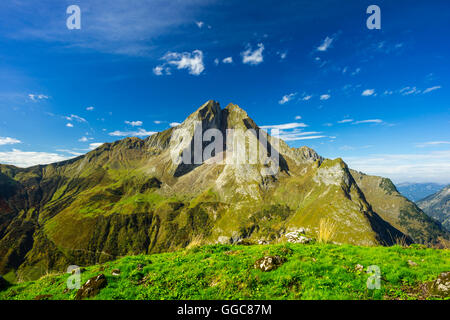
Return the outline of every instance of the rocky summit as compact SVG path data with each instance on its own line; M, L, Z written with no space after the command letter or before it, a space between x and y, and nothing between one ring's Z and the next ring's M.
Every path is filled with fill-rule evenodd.
M389 179L371 176L349 169L341 159L325 159L308 147L291 148L284 141L266 134L238 105L230 104L223 110L216 101L208 101L178 126L142 139L128 138L112 143L106 143L89 153L67 161L22 169L9 165L0 165L0 273L16 279L34 279L50 271L63 271L70 265L89 265L103 262L123 256L171 251L195 244L224 243L273 243L287 240L286 234L306 230L308 238L318 239L323 235L326 222L335 228L330 242L369 246L414 242L437 246L448 245L449 235L441 226L422 212L420 208L400 194Z

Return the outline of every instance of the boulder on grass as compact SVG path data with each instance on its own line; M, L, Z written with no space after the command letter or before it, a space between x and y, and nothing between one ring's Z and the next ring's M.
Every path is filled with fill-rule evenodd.
M75 300L80 300L86 298L90 298L96 296L107 284L107 280L103 273L88 280L77 292L76 297L75 295Z
M264 272L268 272L269 271L274 270L284 263L286 259L284 259L279 256L267 256L257 260L254 265L254 268L259 269Z
M438 277L436 280L428 282L424 284L423 289L425 296L429 296L441 298L445 299L450 297L450 271L448 272L442 272Z

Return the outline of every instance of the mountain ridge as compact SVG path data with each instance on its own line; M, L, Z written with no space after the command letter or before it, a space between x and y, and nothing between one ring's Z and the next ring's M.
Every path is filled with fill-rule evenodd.
M426 214L440 222L446 229L450 231L450 185L448 185L439 191L417 202L417 204Z
M209 100L177 126L144 138L128 138L105 144L86 154L66 161L23 169L0 164L0 273L13 273L18 277L35 278L50 270L61 269L70 264L85 265L104 262L123 255L170 251L185 247L193 241L208 243L224 242L235 243L243 238L253 242L268 243L281 241L286 233L305 228L313 235L317 234L320 221L331 220L339 226L334 242L363 245L394 244L398 241L426 243L432 245L448 243L449 234L433 221L425 218L421 210L412 206L405 198L391 190L392 182L361 174L351 169L340 159L325 159L308 147L291 148L283 140L267 135L238 105L230 104L223 110L217 102ZM257 163L239 163L240 151L235 145L235 138L226 135L228 129L247 131L243 145L257 145ZM195 163L196 137L207 135L209 129L223 136L223 141L216 143L224 149L205 154L209 144L201 141L201 163ZM387 210L382 204L388 195L397 210ZM246 149L244 159L250 158L253 154ZM187 153L188 163L178 162ZM279 161L271 156L275 153L279 155ZM222 156L224 161L215 161Z

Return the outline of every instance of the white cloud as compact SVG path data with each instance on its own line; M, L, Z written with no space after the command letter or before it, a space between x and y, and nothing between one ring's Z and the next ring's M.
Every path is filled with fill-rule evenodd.
M450 183L450 150L441 151L427 152L422 154L418 153L404 154L378 154L360 157L344 157L344 159L349 165L353 169L369 174L391 178L396 182L427 182Z
M434 86L429 88L428 88L423 91L423 94L425 94L441 88L441 86Z
M328 137L323 135L316 135L321 133L319 132L303 132L299 130L295 130L292 132L281 132L279 136L279 138L285 141L294 141L305 140L318 139Z
M450 144L450 141L429 141L431 142L427 142L421 143L416 145L416 147L421 147L419 148L427 147L443 145L447 145Z
M320 96L320 100L326 100L330 99L331 95L328 94L324 94Z
M356 68L358 69L354 69L356 70L350 74L353 76L354 76L360 73L361 69L360 68Z
M222 62L226 64L231 64L233 61L232 57L227 57L223 59Z
M290 123L275 125L270 125L262 126L259 128L266 129L279 129L281 130L286 129L292 129L296 128L307 127L307 125L303 123L299 123L295 122L294 123Z
M93 111L94 109L94 107L92 106L88 107L85 109L88 111Z
M72 150L64 149L58 149L55 151L67 153L75 156L79 156L83 154L84 153L77 152Z
M110 132L109 135L112 136L122 137L127 136L137 136L135 137L149 136L154 134L158 132L147 131L144 129L140 128L138 131L118 131Z
M195 22L199 29L200 28L201 29L203 27L204 23L203 21L197 21Z
M263 56L262 54L264 49L264 45L261 43L257 44L258 48L253 51L252 51L250 46L247 50L246 50L242 52L241 51L242 61L244 64L257 65L263 62Z
M312 95L306 95L304 96L303 96L301 100L306 101L310 100L312 97Z
M0 152L0 163L9 164L14 165L20 167L28 167L40 164L47 164L61 161L66 160L70 158L56 153L38 152L27 152L16 149L11 150L13 151Z
M200 75L205 69L203 61L203 52L200 50L194 50L192 53L188 52L179 53L175 52L169 52L161 59L166 61L166 64L174 66L178 69L187 69L191 75ZM170 72L170 68L168 71Z
M378 124L384 122L380 119L368 119L370 120L366 120L356 121L352 123L354 124L358 124L373 123Z
M96 149L97 148L104 144L105 143L90 143L89 145L89 149L92 150Z
M363 91L361 95L364 96L372 96L375 92L375 90L373 89L367 89Z
M337 122L338 123L340 124L352 122L355 120L351 119L344 119Z
M135 126L142 126L143 124L143 122L141 121L125 121L125 125L126 124L130 125L134 127Z
M68 123L67 122L66 127L70 127L70 128L74 127L72 123Z
M161 66L157 66L153 68L153 73L158 76L159 76L163 74L162 72L164 68Z
M23 143L19 140L14 138L8 137L0 137L0 145L5 145L16 144Z
M327 51L327 50L331 45L334 40L334 38L331 38L327 36L323 41L321 45L317 47L317 51L323 51L321 52Z
M95 138L89 137L89 138L84 136L81 138L77 140L80 142L89 142L87 141L92 140Z
M152 122L156 123L154 124L161 124L162 122L163 121L156 120Z
M67 119L69 121L75 121L83 123L86 123L87 121L87 120L79 116L72 114L70 116L66 116L65 119Z
M220 62L218 58L216 58L215 57L214 62L216 66L219 65Z
M403 95L407 95L416 94L420 93L420 89L419 91L416 87L410 87L409 86L402 88L399 92Z
M281 100L278 101L279 104L284 104L290 101L295 97L297 93L292 93L290 94L284 95Z
M296 117L295 115L295 120L299 120L303 118L302 117L298 115Z
M282 53L278 53L280 57L281 60L284 60L287 56L287 52L280 52Z
M169 124L171 128L172 127L175 127L181 124L182 123L175 122L173 122Z
M28 96L32 101L45 100L49 99L49 97L45 95L41 94L29 94Z

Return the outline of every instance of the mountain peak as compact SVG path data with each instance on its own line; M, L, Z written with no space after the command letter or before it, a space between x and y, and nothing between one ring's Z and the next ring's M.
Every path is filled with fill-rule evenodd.
M222 111L219 102L213 100L209 100L201 106L193 113L186 119L206 120L204 119L206 119L210 120L215 117L219 115Z

